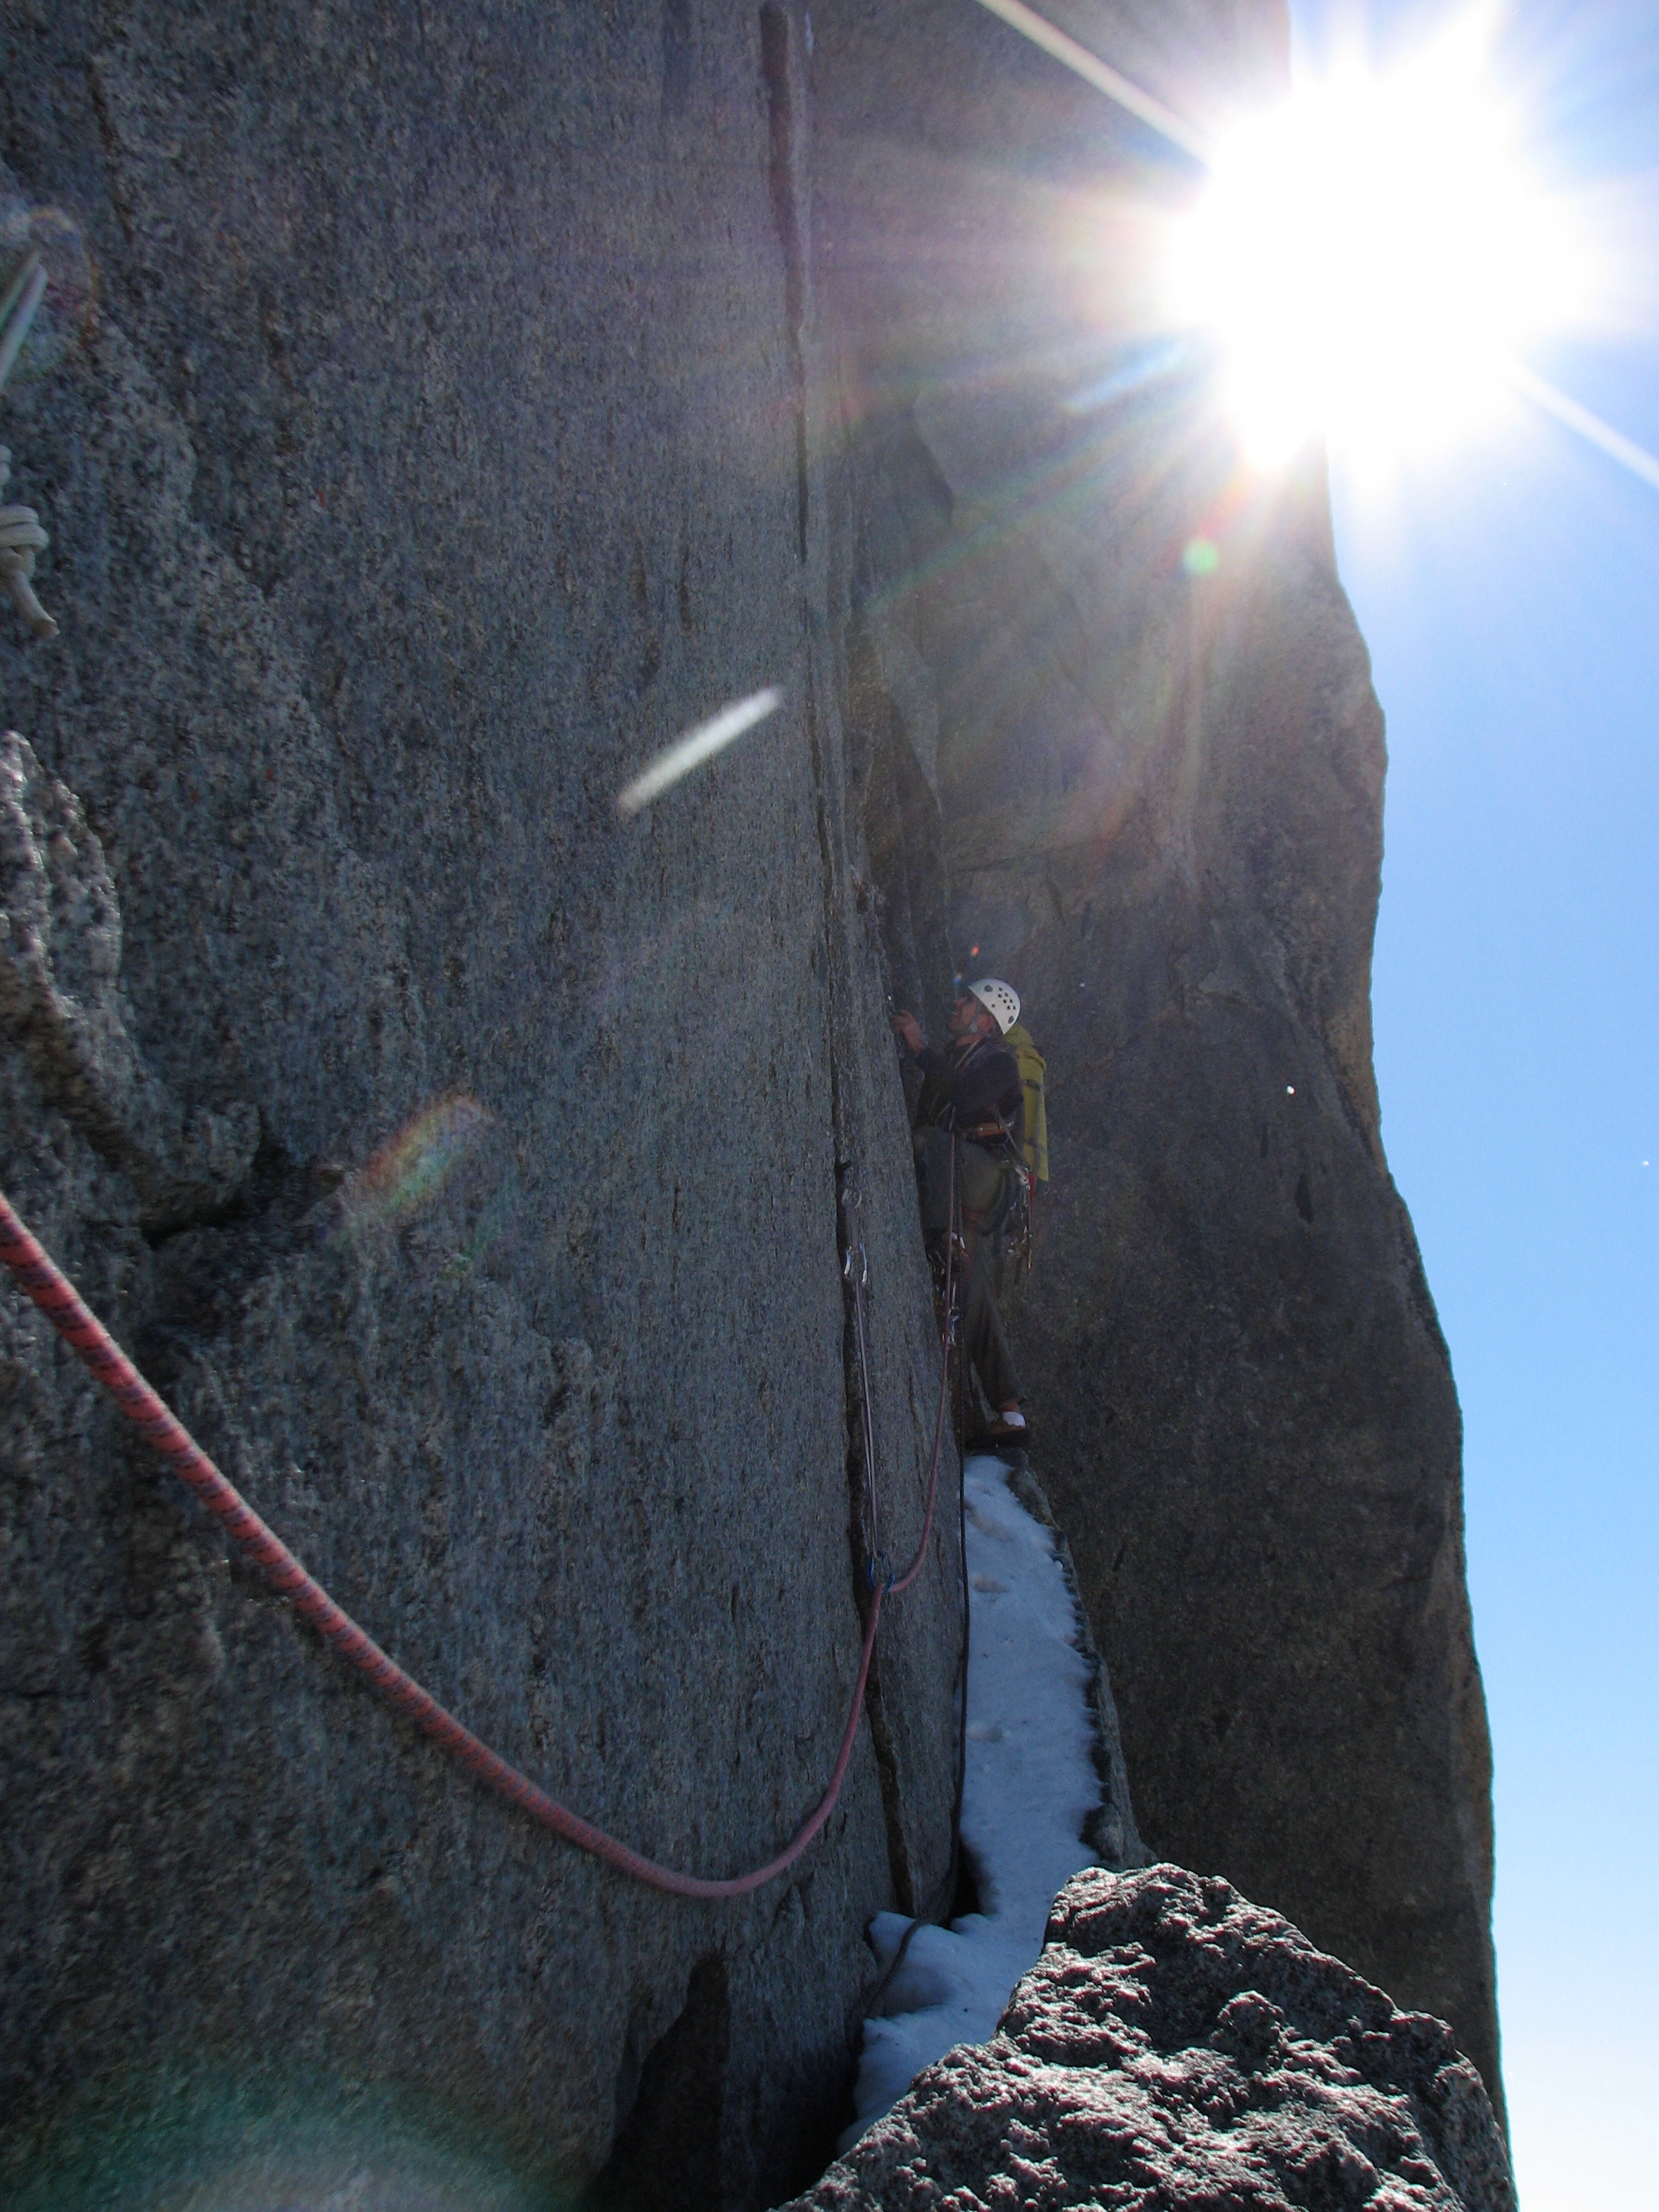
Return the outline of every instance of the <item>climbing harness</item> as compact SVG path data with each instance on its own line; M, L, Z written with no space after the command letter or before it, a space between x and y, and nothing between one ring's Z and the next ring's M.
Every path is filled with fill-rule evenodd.
M908 1587L921 1570L932 1529L948 1384L948 1357L943 1360L926 1522L915 1557L902 1577L874 1579L856 1679L830 1784L814 1810L781 1853L754 1870L726 1880L687 1875L653 1861L557 1802L445 1709L337 1605L245 1500L125 1355L0 1193L0 1260L134 1425L276 1589L396 1710L504 1798L550 1831L647 1887L671 1895L704 1900L732 1899L752 1893L793 1865L823 1829L837 1802L853 1754L884 1599ZM860 1265L855 1283L855 1311L861 1304L867 1270Z

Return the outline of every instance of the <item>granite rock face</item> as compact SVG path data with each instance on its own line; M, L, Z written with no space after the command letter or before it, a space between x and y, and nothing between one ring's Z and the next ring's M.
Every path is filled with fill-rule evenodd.
M0 1024L49 1093L99 1152L131 1182L144 1225L163 1230L230 1206L247 1182L259 1144L258 1109L246 1103L220 1115L198 1109L187 1123L179 1105L137 1057L119 987L121 926L118 906L100 848L71 792L44 772L27 744L14 732L0 736L0 878L5 884L5 907L0 913Z
M851 615L854 761L869 757L872 814L910 818L939 854L955 960L1012 980L1047 1063L1052 1182L1039 1196L1036 1266L1014 1317L1015 1347L1037 1422L1041 1468L1115 1688L1140 1829L1161 1856L1227 1875L1409 2003L1446 2017L1501 2101L1493 1961L1489 1743L1464 1582L1458 1402L1408 1218L1387 1173L1371 1063L1369 964L1381 869L1384 735L1364 648L1334 573L1323 475L1314 459L1263 480L1241 471L1203 351L1163 329L1156 277L1164 227L1194 189L1188 164L980 9L927 2L898 11L835 0L818 9L817 223L852 440L842 474L863 553ZM1273 12L1084 6L1051 11L1097 51L1200 121L1279 70ZM890 929L928 908L911 874L884 878Z
M39 507L52 538L37 578L63 628L49 647L0 617L0 1182L250 1499L370 1631L483 1735L577 1809L678 1867L731 1874L769 1857L822 1794L855 1674L866 1593L841 1248L866 1246L886 1540L917 1535L939 1354L830 649L832 561L820 456L806 438L803 38L786 12L362 1L258 8L65 3L6 12L0 66L7 198L64 211L97 271L97 306L52 372L7 394L13 495ZM792 1875L741 1905L686 1906L643 1891L528 1827L388 1716L234 1560L31 1311L0 1292L0 1737L5 1820L0 2196L62 2208L215 2180L258 2143L265 2195L427 2202L397 2178L464 2154L466 2203L542 2203L606 2173L607 2202L744 2204L799 2185L834 2139L872 1967L861 1931L878 1909L930 1910L951 1869L959 1600L949 1518L918 1586L890 1608L854 1768L828 1831ZM618 817L618 787L690 723L771 684L782 711L635 822ZM664 2156L690 2102L700 2129L690 2167Z
M1224 2205L1297 2212L1514 2212L1516 2200L1502 2137L1479 2075L1440 2021L1397 2010L1383 1994L1312 1945L1281 1917L1251 1905L1226 1883L1163 1865L1121 1876L1091 1871L1076 1876L1057 1899L1042 1959L1018 1986L994 2039L948 2054L793 2211L900 2212L1018 2206L1171 2212Z
M1049 1058L1055 1183L1019 1330L1044 1424L1042 1468L1118 1697L1140 1823L1156 1849L1232 1874L1411 2001L1445 2012L1495 2085L1484 1725L1461 1573L1455 1400L1430 1301L1378 1148L1365 1005L1377 864L1382 731L1313 482L1241 495L1196 361L1152 363L1148 242L1191 174L969 0L702 6L21 0L0 25L0 200L56 208L84 243L96 299L52 372L6 394L11 486L52 533L35 580L62 629L49 647L0 617L0 1176L20 1210L252 1500L374 1633L486 1737L582 1812L674 1863L727 1873L770 1855L817 1798L854 1678L867 1580L845 1248L866 1249L885 1542L902 1557L918 1533L938 1358L884 992L940 1020L956 959L1010 969ZM948 1905L959 1618L946 1519L920 1584L886 1614L848 1791L799 1872L738 1908L672 1905L532 1833L389 1719L232 1560L31 1312L0 1301L0 1750L6 1806L0 2185L22 2203L108 2204L134 2172L203 2187L257 2143L267 2191L424 2203L410 2175L455 2159L461 2202L751 2206L796 2185L842 2120L877 1910ZM1273 74L1273 9L1057 9L1080 36L1202 118ZM632 822L620 787L690 724L771 684L782 710Z

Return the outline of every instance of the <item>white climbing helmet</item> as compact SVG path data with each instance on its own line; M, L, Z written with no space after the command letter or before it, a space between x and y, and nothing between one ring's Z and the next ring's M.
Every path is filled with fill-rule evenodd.
M1006 1035L1019 1018L1020 1001L1018 994L1006 981L988 976L969 985L969 991L993 1016L1001 1034Z

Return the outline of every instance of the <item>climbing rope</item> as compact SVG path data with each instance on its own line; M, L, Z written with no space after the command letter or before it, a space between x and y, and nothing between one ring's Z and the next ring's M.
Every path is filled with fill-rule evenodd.
M820 1832L838 1800L855 1742L884 1598L915 1578L931 1527L943 1429L936 1429L927 1526L915 1562L899 1583L875 1583L871 1599L858 1672L830 1784L815 1809L781 1853L750 1873L726 1880L684 1875L650 1859L562 1806L484 1743L397 1663L338 1606L246 1501L131 1363L0 1193L0 1260L136 1427L274 1587L393 1707L504 1798L559 1837L643 1884L667 1894L702 1900L732 1899L750 1893L787 1869Z
M915 1558L900 1579L881 1575L873 1421L865 1302L868 1268L861 1243L849 1247L844 1270L854 1293L866 1490L866 1521L871 1589L858 1672L830 1783L818 1804L782 1851L758 1869L727 1880L684 1875L647 1857L565 1808L492 1749L439 1703L337 1604L240 1495L128 1359L0 1194L0 1258L135 1426L274 1587L393 1707L496 1792L550 1831L643 1884L668 1894L701 1900L732 1899L750 1893L788 1869L822 1831L838 1800L854 1747L884 1600L890 1591L906 1589L919 1573L932 1529L943 1431L944 1383L936 1426L925 1525ZM35 557L50 542L34 509L0 505L0 582L24 620L43 639L57 635L58 623L42 608L31 586ZM16 361L48 284L38 252L28 255L0 298L0 392ZM0 446L0 492L9 480L10 453ZM947 1323L942 1371L948 1375L949 1277L947 1270Z

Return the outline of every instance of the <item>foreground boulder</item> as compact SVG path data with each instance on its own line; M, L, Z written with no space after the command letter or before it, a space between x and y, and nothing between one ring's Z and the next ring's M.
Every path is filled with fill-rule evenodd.
M1386 1996L1222 1881L1164 1864L1121 1876L1094 1868L1075 1876L1056 1899L1042 1959L1019 1984L992 2041L959 2049L921 2075L910 2093L791 2212L1037 2207L1182 2208L1431 2212L1513 2212L1515 2197L1504 2147L1480 2077L1439 2021L1396 2009Z

